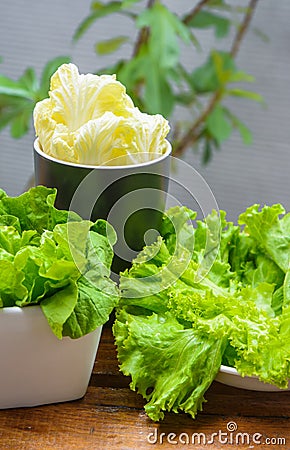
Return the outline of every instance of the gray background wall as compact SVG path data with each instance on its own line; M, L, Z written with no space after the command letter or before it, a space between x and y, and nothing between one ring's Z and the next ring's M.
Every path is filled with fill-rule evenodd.
M290 1L260 0L252 25L262 30L269 36L269 42L265 43L252 32L248 33L240 51L237 62L245 70L255 76L257 82L254 89L263 95L267 105L266 109L242 99L232 104L235 111L248 125L253 132L254 142L250 147L244 147L238 135L234 134L221 151L215 154L211 163L205 167L201 166L199 156L190 151L184 159L200 172L212 190L220 208L228 210L228 217L235 221L240 211L253 203L269 204L280 202L290 211L290 178L289 174L290 160L289 146L290 138L289 116L290 96L289 82L290 78ZM113 60L112 56L100 61L94 52L93 45L97 40L108 38L107 30L111 28L117 33L126 35L131 25L128 20L118 17L104 20L95 25L76 45L71 45L71 37L78 24L85 16L89 10L90 0L51 0L47 2L36 0L15 0L8 2L1 0L0 7L0 54L5 59L0 66L0 73L17 78L21 75L27 66L33 66L39 74L47 60L61 54L70 54L81 72L94 72L98 68ZM7 129L0 133L0 186L11 195L17 195L24 189L29 178L33 171L32 148L34 133L32 128L30 133L21 140L12 140ZM163 2L177 9L190 8L195 2L187 0L172 0ZM205 32L202 39L206 46L216 45L211 34ZM130 45L125 45L120 52L130 55ZM185 61L193 57L188 49L184 49Z

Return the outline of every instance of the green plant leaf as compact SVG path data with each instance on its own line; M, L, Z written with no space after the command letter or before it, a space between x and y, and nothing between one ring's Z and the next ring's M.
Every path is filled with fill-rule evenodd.
M195 93L191 92L189 92L183 91L185 92L180 92L174 95L175 102L183 105L188 106L192 104L195 100L196 98Z
M181 79L186 82L186 84L190 89L193 92L195 92L195 86L194 82L192 78L192 74L188 72L188 71L185 66L184 66L181 64L179 64L176 69L179 73Z
M120 59L111 65L107 66L104 67L99 69L98 72L99 75L105 74L110 75L115 74L119 74L119 70L120 72L124 66L125 64L126 66L127 61L123 59ZM120 79L119 75L117 75L117 78Z
M222 38L228 35L230 29L231 23L230 19L221 16L205 10L201 10L188 22L188 26L201 29L206 28L213 27L215 31L215 36L218 38Z
M79 295L74 310L63 325L63 335L67 335L73 338L78 338L86 334L91 332L99 326L107 322L112 311L118 302L118 291L115 285L109 277L97 276L99 270L96 270L92 280L88 275L82 277L78 280L77 285Z
M60 56L49 61L44 68L42 74L40 82L38 81L34 68L27 68L17 82L5 76L0 75L0 130L11 123L11 136L14 138L19 138L26 134L30 127L34 107L36 102L48 96L50 77L61 64L70 62L69 56Z
M106 4L99 2L93 2L91 6L91 12L80 24L76 30L73 36L73 41L79 40L95 21L101 18L120 11L122 10L122 1L112 1Z
M131 6L134 4L138 3L142 0L123 0L122 3L122 7L123 9Z
M109 277L113 254L112 246L116 241L116 234L112 227L108 229L104 220L93 222L81 219L76 213L72 215L67 211L61 211L54 208L56 189L50 189L43 186L37 186L17 197L9 197L5 192L0 190L0 271L3 276L0 277L0 307L13 306L23 307L32 303L39 304L54 334L60 339L65 335L75 338L80 337L106 322L118 300L119 294L117 286Z
M11 123L11 136L14 138L21 138L28 130L31 122L32 112L35 102L36 92L39 86L39 84L35 72L33 68L28 68L19 79L17 82L7 77L0 76L0 130Z
M236 72L236 66L232 56L228 53L224 52L220 52L213 50L211 54L211 55L215 69L215 72L220 86L223 86L229 82L231 78L232 74Z
M221 357L226 341L225 337L216 338L207 334L203 336L191 328L186 329L169 313L162 315L153 314L149 315L128 314L124 308L118 315L113 327L113 331L116 341L121 372L132 377L131 390L137 390L148 402L145 406L145 411L152 420L156 421L164 418L164 411L169 410L176 412L184 411L194 418L198 410L202 410L203 395L212 382L221 364Z
M167 11L167 16L168 20L171 24L176 33L186 44L191 44L189 43L193 41L193 36L191 32L188 28L183 22L177 15L172 13L168 10Z
M242 71L239 70L231 74L229 81L233 83L238 82L247 82L251 83L255 81L255 77Z
M239 121L238 121L236 125L239 131L239 132L244 144L247 145L251 145L253 140L252 132L251 131L243 122Z
M190 38L191 42L199 52L202 52L202 47L198 39L194 34L192 31L192 30L189 29L190 33Z
M41 307L42 311L46 318L52 330L56 336L60 339L62 339L63 332L63 328L64 324L69 317L72 313L77 303L78 297L78 291L76 283L74 280L70 280L70 283L64 288L58 291L54 294L44 299L41 303Z
M168 79L173 79L175 83L180 83L182 78L177 68L179 64L180 51L178 37L187 43L190 43L191 37L190 32L177 16L171 12L163 5L159 3L155 3L152 7L143 11L137 19L137 25L139 28L148 27L150 31L148 42L140 50L141 58L143 59L140 80L145 85L144 94L144 105L146 110L150 113L159 113L168 117L172 112L174 105L174 97L173 90ZM147 70L150 66L150 71Z
M136 56L129 60L124 62L119 68L118 73L118 78L126 87L130 95L134 96L134 91L136 84L144 80L145 75L148 71L149 64L151 64L150 58L148 53L143 53Z
M27 103L30 101L25 98L3 95L0 94L0 130L2 129L10 123L14 117L18 115L27 105Z
M222 87L236 71L236 67L234 62L231 56L226 52L216 51L212 51L205 63L193 71L191 75L191 81L196 91L200 93L213 92Z
M204 165L208 164L212 157L213 150L212 149L211 142L209 139L205 139L203 151L202 158L202 162Z
M34 68L27 68L22 76L20 77L18 82L25 87L26 87L32 96L38 90L39 86L39 84Z
M130 39L126 36L119 36L117 37L103 41L97 43L95 47L97 53L101 55L102 55L114 52L119 49L121 45L122 45Z
M259 94L255 92L244 90L245 89L233 88L235 89L231 89L227 90L227 94L233 96L251 99L251 100L259 102L263 102L263 97Z
M13 118L14 117L14 113L15 112L7 110L9 111L0 111L0 131L6 127L10 122Z
M18 97L30 98L30 92L21 82L15 81L9 78L2 75L0 75L0 94L1 94Z
M0 95L0 130L7 126L7 125L11 124L11 136L15 138L19 138L23 136L28 130L30 125L34 103L33 99L28 99L28 98L5 95Z
M151 54L148 53L147 49L143 49L142 53L128 61L123 63L119 68L117 75L118 79L126 86L128 94L130 95L133 100L135 105L148 113L152 114L159 113L168 116L172 112L174 105L174 94L167 77L175 75L169 71L164 71L156 64ZM142 86L142 93L139 92L139 87ZM148 71L148 67L150 67L150 71Z
M91 5L90 6L91 11L97 10L102 8L105 5L102 2L98 1L92 1Z
M165 12L166 8L159 4L155 4L152 8L144 10L137 20L137 26L141 28L146 27L150 27L150 36L148 44L149 49L155 64L157 64L163 68L173 67L177 62L179 58L179 48L175 33L167 19L167 16Z
M252 29L253 33L257 36L265 43L269 43L270 41L270 37L262 30L256 27L253 27Z
M239 132L243 142L245 145L249 145L252 143L253 139L251 130L235 115L229 110L225 108L223 109L231 121L233 125L233 127L237 129Z
M217 105L208 117L207 116L206 123L207 129L211 136L215 138L219 144L228 139L232 131L232 127L226 116L224 109L221 105Z
M265 254L269 256L285 273L289 270L290 256L290 236L289 231L290 217L289 213L285 215L285 208L280 204L276 204L272 206L264 206L260 211L260 205L256 204L247 209L244 213L239 216L239 225L245 225L245 232L258 242L261 249L265 251ZM279 216L284 215L282 219Z
M0 95L6 95L16 97L21 97L32 100L39 87L39 83L34 69L32 67L28 67L18 81L15 81L7 77L0 75Z
M27 133L30 127L30 125L32 117L32 113L34 104L32 102L29 106L28 104L27 107L22 110L18 115L14 117L11 123L11 136L14 138L20 138Z
M182 211L176 207L166 212L160 228L160 235L155 243L144 248L134 261L130 269L121 274L120 288L123 295L116 312L116 319L113 328L121 371L132 379L130 387L140 393L148 402L145 409L152 420L163 418L163 411L185 411L194 417L203 402L203 382L209 386L220 366L221 361L232 364L243 376L257 376L262 381L274 384L282 388L287 388L289 379L290 282L289 261L290 241L289 236L290 214L286 214L282 205L266 206L259 212L259 205L254 205L240 215L239 226L227 221L225 211L214 211L202 221L198 220L189 225L187 219L177 230L176 220ZM168 270L170 257L174 254L178 236L188 236L190 232L194 240L194 249L191 253L191 260L179 278L164 289L166 279L178 271L179 257L172 260L175 267ZM196 282L200 261L207 255L208 241L218 249L208 272ZM275 310L271 307L274 289L282 287L284 292L280 291L275 300ZM187 217L194 221L196 214L190 210ZM212 364L209 368L205 365L209 358ZM275 316L275 311L280 310L280 316Z
M158 113L163 115L163 116L167 117L171 114L174 104L174 96L171 88L164 75L152 61L150 73L147 74L147 78L145 82L145 87L144 100L146 109L149 113L154 114Z
M155 3L153 7L145 10L140 14L136 22L136 23L139 28L146 27L150 27L150 36L148 44L150 53L157 64L164 69L175 67L179 60L180 51L177 37L179 37L188 43L190 42L190 33L186 26L180 21L178 17L171 12L163 5L159 3Z

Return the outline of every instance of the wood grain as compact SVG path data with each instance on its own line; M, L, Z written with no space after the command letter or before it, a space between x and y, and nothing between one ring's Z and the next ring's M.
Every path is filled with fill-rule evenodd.
M174 448L216 449L271 448L290 449L289 417L290 413L290 392L269 393L250 391L233 388L214 382L206 394L207 402L195 420L184 414L167 414L161 423L154 423L146 415L143 408L144 402L141 396L129 389L130 379L119 372L113 339L110 328L104 328L95 365L86 395L81 400L37 407L5 410L0 411L0 449L18 450L53 449L75 450L73 449L128 450L155 448L169 449ZM252 441L254 435L260 436L259 445ZM226 428L231 425L238 429L231 433ZM238 433L242 433L239 441L235 442ZM190 439L188 445L185 439Z

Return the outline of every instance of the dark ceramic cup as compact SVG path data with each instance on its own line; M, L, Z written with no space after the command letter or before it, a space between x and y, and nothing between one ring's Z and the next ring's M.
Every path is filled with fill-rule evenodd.
M117 273L129 266L132 260L145 244L150 244L155 238L161 223L161 218L164 211L168 186L170 167L171 146L169 141L167 151L161 156L151 161L140 164L117 166L96 166L77 164L58 160L44 153L41 148L37 138L34 145L35 184L57 188L56 208L76 211L81 217L94 221L100 218L105 219L113 226L117 233L118 240L114 248L115 255L112 268L113 272Z

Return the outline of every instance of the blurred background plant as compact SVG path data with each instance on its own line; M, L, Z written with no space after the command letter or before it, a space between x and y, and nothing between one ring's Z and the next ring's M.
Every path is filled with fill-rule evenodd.
M89 13L77 28L72 39L76 44L96 21L118 14L127 16L133 21L136 32L135 37L123 35L111 35L95 44L95 50L99 57L118 51L124 43L132 45L131 58L118 58L113 66L98 67L94 73L115 73L120 81L125 84L128 92L134 102L141 110L152 114L160 113L170 120L175 113L175 119L171 123L171 140L175 156L180 156L189 148L199 151L204 163L209 162L214 150L219 149L236 128L239 132L243 142L249 145L252 141L252 135L249 128L227 104L227 99L233 98L262 102L262 96L244 86L255 81L254 77L237 67L235 60L243 39L249 28L258 0L250 0L247 5L240 5L234 0L203 0L196 2L192 9L181 14L176 14L159 0L150 0L145 4L139 0L123 0L106 2L92 1ZM50 77L60 64L71 61L69 56L59 56L49 61L44 68L40 79L33 68L29 67L17 81L0 74L0 130L9 125L12 138L20 138L25 135L31 126L33 109L36 102L48 96ZM221 49L210 48L203 62L198 66L196 55L205 50L197 32L203 29L211 29L214 34L216 41L230 43L230 47ZM192 59L181 62L182 50L184 46L192 46ZM186 108L190 118L185 121L176 119L176 112ZM238 109L237 101L234 109Z

